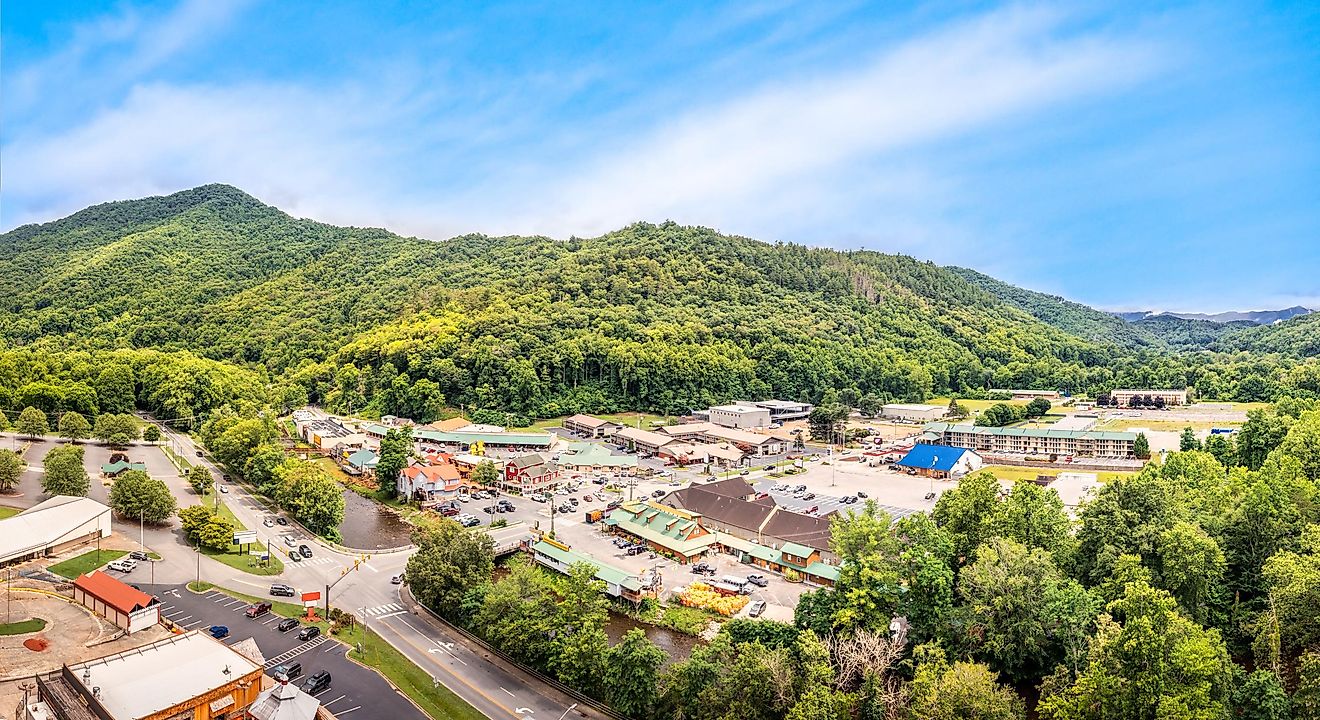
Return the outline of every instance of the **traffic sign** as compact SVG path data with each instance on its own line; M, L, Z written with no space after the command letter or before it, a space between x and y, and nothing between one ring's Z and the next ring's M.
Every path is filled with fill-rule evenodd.
M239 545L254 543L257 541L257 533L254 531L236 531L233 536L232 544Z

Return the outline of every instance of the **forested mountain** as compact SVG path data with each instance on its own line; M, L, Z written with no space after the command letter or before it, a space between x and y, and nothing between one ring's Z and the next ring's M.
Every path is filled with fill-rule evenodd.
M1170 316L1190 320L1201 320L1217 323L1232 323L1244 321L1254 325L1266 325L1311 313L1310 309L1300 306L1294 306L1279 310L1247 311L1231 311L1216 313L1198 313L1166 312L1160 313L1149 311L1121 312L1112 313L1117 317L1132 322L1156 316Z
M398 236L380 229L343 228L290 217L229 186L210 185L164 197L99 205L52 223L20 227L0 237L0 331L9 350L1 361L24 366L24 373L0 373L0 392L16 398L43 376L32 358L46 357L54 369L79 365L63 356L70 350L154 350L192 354L247 370L278 403L319 402L338 410L434 417L444 405L495 409L536 416L630 408L677 412L743 396L816 399L830 387L895 400L922 400L942 392L971 396L995 386L1098 390L1118 385L1196 387L1204 397L1263 399L1313 380L1281 365L1246 358L1178 358L1124 350L1149 345L1140 334L1108 338L1105 333L1138 330L1075 303L1064 307L1096 328L1086 339L1052 327L948 269L902 256L768 244L692 226L638 224L592 239L468 235L440 242ZM199 414L231 391L183 395L172 404ZM79 373L51 370L50 383L85 382ZM59 394L47 392L43 409L61 410Z
M999 299L1060 330L1092 342L1111 344L1129 348L1163 349L1163 343L1155 336L1115 315L1060 297L1017 287L968 268L950 267L949 269Z
M1248 320L1242 320L1230 322L1218 322L1201 319L1190 319L1168 314L1152 315L1132 323L1133 327L1140 328L1159 340L1166 347L1173 350L1190 351L1216 349L1221 338L1246 328L1256 327L1255 323Z
M1228 350L1243 350L1259 353L1274 353L1299 357L1313 357L1320 356L1320 314L1311 313L1274 324L1247 328L1225 337L1221 345Z

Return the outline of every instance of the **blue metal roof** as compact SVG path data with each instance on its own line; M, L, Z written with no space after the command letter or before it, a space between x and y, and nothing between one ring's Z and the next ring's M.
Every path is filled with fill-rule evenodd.
M951 471L956 463L968 450L964 448L949 446L925 444L917 444L896 464L900 466L924 469L932 469L946 472Z

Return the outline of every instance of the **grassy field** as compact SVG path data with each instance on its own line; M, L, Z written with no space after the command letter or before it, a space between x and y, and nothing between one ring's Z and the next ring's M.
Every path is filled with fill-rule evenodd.
M0 506L0 519L4 519L19 514L22 509L3 506Z
M105 564L128 554L128 551L120 550L107 550L92 550L75 557L50 566L49 571L72 580Z
M45 628L47 624L45 620L40 618L32 618L27 620L5 624L0 622L0 636L10 636L37 632Z
M1181 432L1185 427L1190 427L1195 431L1201 431L1219 427L1224 428L1240 428L1243 423L1224 421L1217 422L1168 420L1136 418L1112 418L1096 425L1096 430L1126 431L1136 428L1140 428L1157 431Z
M480 720L485 717L444 686L437 687L430 674L419 667L374 632L367 631L359 624L354 624L351 628L343 629L333 636L353 648L349 654L350 658L379 672L434 720ZM188 583L189 590L201 593L213 588L235 598L251 602L271 602L265 598L260 598L203 583ZM283 602L272 602L272 612L283 617L302 617L305 613L301 606ZM313 624L321 628L323 633L330 634L328 621L321 620Z
M626 412L611 414L594 414L594 416L630 427L636 428L640 419L642 429L650 429L652 421L666 424L674 416L668 416L649 413ZM561 427L563 418L552 418L535 422L529 429L544 430Z
M994 405L1002 403L1017 406L1024 406L1030 402L1026 400L1005 400L1001 401L987 400L959 399L958 402L972 412L982 411ZM927 401L925 404L945 406L949 405L950 401L950 397L939 397Z
M997 465L989 465L976 472L992 474L998 479L1014 482L1021 480L1033 480L1040 475L1049 475L1056 478L1061 472L1094 472L1100 482L1107 482L1118 478L1131 476L1137 474L1133 472L1102 472L1082 470L1069 470L1050 467L1050 468L1043 467L1039 468Z

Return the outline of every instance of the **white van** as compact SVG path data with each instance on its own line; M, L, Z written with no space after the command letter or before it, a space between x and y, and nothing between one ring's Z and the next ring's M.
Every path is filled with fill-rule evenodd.
M742 578L737 576L728 575L720 577L720 581L736 587L740 590L744 589L748 581L744 578Z

